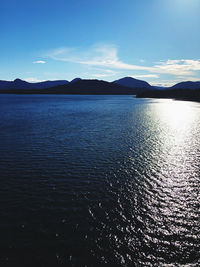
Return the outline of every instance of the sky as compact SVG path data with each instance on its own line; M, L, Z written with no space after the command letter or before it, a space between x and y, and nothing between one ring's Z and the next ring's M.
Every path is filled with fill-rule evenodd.
M88 79L100 79L111 81L127 76L148 81L151 85L168 86L185 80L200 81L200 18L199 14L200 8L200 0L0 0L0 80L13 80L18 78L33 82L48 80L71 80L77 77Z

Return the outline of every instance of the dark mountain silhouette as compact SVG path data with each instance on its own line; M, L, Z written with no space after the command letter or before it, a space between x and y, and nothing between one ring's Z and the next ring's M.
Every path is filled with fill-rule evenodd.
M50 87L62 85L70 83L66 80L56 80L54 81L46 81L39 83L38 82L38 87L41 86L41 89L50 88Z
M133 77L124 77L124 78L117 80L114 81L115 84L117 84L128 87L132 88L136 88L139 89L139 88L143 90L144 89L152 89L152 86L145 81L140 80L132 78Z
M175 85L170 88L174 89L200 89L200 81L195 82L189 81L185 81L187 82L182 82Z
M200 82L185 81L187 82L182 82L175 85L169 88L165 88L164 90L159 90L155 88L154 90L150 90L137 93L137 97L142 98L169 98L173 99L182 100L195 101L200 102Z
M159 89L148 84L147 82L135 79L128 77L126 77L119 80L112 82L108 82L101 80L89 80L78 78L73 79L71 82L64 80L51 81L47 81L36 83L31 83L18 79L11 81L0 81L0 93L21 94L100 94L102 95L111 94L137 95L137 97L162 98L170 98L188 100L196 101L200 101L200 82L185 82L179 83L169 88L159 88Z
M13 81L0 81L0 89L8 89L6 90L15 89L44 89L49 88L55 86L61 85L69 83L69 82L65 80L47 81L34 83L30 83L20 79L16 79Z
M164 90L169 89L169 87L159 86L153 86L154 88L160 90Z
M72 83L76 82L82 79L80 78L76 78L72 80L71 79L71 83Z
M123 86L110 82L103 81L99 80L84 80L80 79L74 82L62 85L49 88L43 90L39 89L28 89L30 90L24 89L10 89L0 90L0 93L4 93L27 94L27 93L32 94L83 94L106 95L111 94L111 95L115 94L119 94L119 95L123 94L134 95L137 93L138 89L131 88Z
M141 98L169 98L173 99L182 100L195 101L200 102L200 89L193 90L189 89L176 89L169 88L171 89L161 90L150 90L138 93L136 96L136 97Z
M132 95L136 94L136 90L132 88L130 88L109 82L103 81L104 80L86 79L78 79L77 81L64 85L53 87L49 89L48 90L49 93L70 94L92 94L96 95L119 94L128 94Z

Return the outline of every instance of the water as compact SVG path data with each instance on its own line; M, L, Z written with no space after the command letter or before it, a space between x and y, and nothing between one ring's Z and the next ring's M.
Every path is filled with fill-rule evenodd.
M0 266L147 266L199 266L200 234L199 222L200 170L200 103L166 100L135 99L131 96L90 96L20 95L0 95Z

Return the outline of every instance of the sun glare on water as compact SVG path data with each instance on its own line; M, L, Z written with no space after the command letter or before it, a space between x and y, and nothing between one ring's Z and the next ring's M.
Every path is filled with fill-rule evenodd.
M161 104L163 105L159 106L159 112L163 120L169 127L178 129L183 131L185 129L191 124L194 118L194 109L191 108L191 102L183 101L178 101L170 100L168 101Z

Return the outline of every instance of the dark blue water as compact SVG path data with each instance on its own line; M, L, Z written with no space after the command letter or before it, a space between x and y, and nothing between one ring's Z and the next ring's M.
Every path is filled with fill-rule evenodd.
M131 96L102 96L8 95L0 95L0 266L135 266L200 266L200 224L199 220L200 208L200 104L180 101L135 99Z

